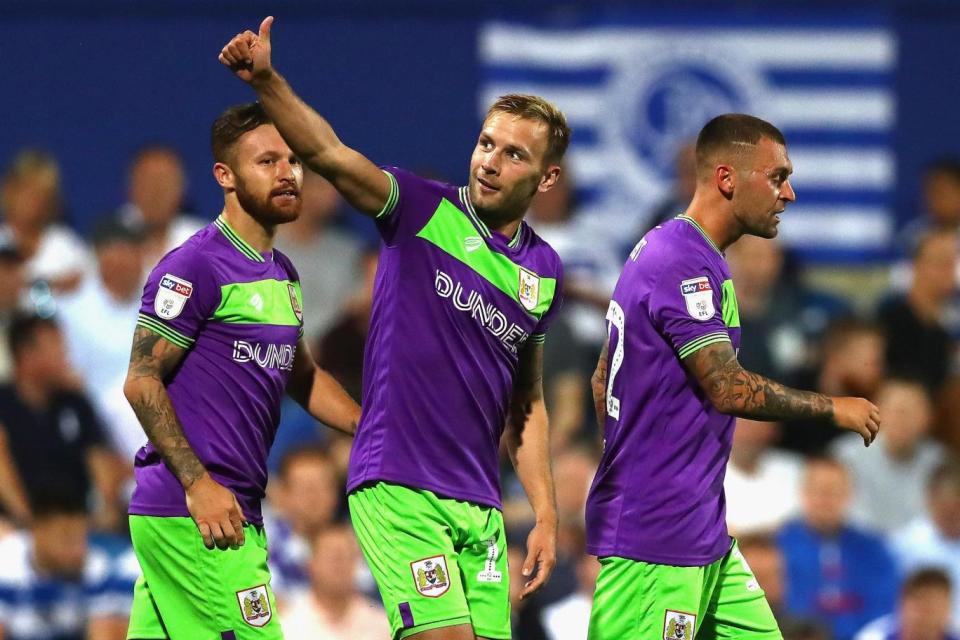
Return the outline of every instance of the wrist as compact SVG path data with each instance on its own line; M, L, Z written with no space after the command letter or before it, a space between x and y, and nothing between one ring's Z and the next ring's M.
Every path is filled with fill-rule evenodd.
M190 493L192 489L196 488L203 481L211 479L208 473L204 468L199 474L192 474L188 477L182 478L181 483L186 493Z
M253 74L250 81L250 85L258 92L269 89L271 84L280 76L271 65L269 68L260 70Z

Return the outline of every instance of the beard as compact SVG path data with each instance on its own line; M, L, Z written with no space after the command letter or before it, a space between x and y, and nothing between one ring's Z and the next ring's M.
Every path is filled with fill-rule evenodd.
M299 217L302 203L302 198L298 192L295 201L286 206L276 204L272 196L272 191L263 196L259 196L248 189L246 184L239 174L235 174L235 194L240 205L248 214L260 223L266 225L277 225L294 221Z

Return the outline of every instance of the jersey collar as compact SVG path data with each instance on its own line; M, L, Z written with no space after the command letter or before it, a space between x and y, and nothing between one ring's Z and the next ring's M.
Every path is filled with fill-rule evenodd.
M722 257L724 256L723 252L719 250L719 249L699 224L692 218L684 214L680 214L676 218L686 222L693 226L713 249Z
M484 236L488 238L492 237L492 233L476 212L469 194L469 189L466 185L459 188L459 196L467 211L467 213ZM512 237L509 241L507 246L511 248L516 248L519 244L521 238L524 225L522 220Z
M255 262L264 263L265 260L263 256L237 234L227 222L222 214L213 222L230 243L241 253L250 260Z

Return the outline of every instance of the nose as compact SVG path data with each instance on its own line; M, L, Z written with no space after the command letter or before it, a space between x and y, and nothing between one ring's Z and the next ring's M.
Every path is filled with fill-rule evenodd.
M499 174L500 164L499 155L495 150L486 153L482 156L481 163L481 168L485 173L495 175Z
M789 202L795 202L797 198L796 194L789 180L786 180L784 184L780 194L781 199L785 200Z
M282 160L277 163L277 176L279 180L286 181L294 181L295 177L294 164L287 160Z

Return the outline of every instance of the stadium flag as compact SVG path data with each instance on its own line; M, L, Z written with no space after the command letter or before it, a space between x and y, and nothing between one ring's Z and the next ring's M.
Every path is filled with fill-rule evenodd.
M482 77L479 101L482 110L498 95L515 91L541 94L563 108L574 130L568 160L579 196L598 226L621 238L644 225L646 215L665 197L672 182L675 152L710 118L723 112L746 112L768 119L784 131L795 170L793 182L799 200L783 215L780 238L804 260L823 264L882 260L888 258L894 234L893 195L896 167L891 143L896 111L893 83L896 61L896 38L880 16L821 18L814 24L784 27L781 20L749 19L745 24L707 25L687 13L651 14L639 11L615 19L598 15L562 25L501 21L486 23L480 32L479 49Z

